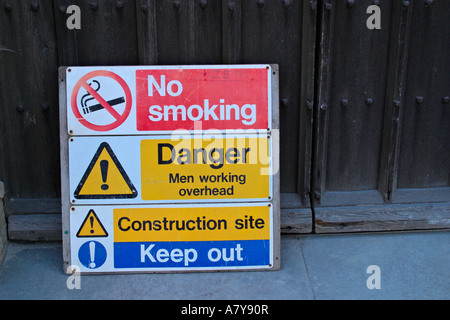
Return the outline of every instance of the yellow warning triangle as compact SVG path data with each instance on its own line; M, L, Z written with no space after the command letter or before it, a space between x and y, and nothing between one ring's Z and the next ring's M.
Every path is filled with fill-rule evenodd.
M107 231L106 230L95 213L94 210L91 209L84 220L81 226L76 235L78 237L107 237L108 235Z
M110 199L133 198L137 197L137 192L134 186L112 150L107 142L103 142L99 147L87 169L74 193L74 197L78 199Z

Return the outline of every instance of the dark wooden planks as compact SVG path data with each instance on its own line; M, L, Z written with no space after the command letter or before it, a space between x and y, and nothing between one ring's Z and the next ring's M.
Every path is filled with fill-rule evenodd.
M344 1L338 1L334 7L335 13L335 22L331 31L333 38L330 96L330 100L328 104L329 120L326 166L326 191L333 191L372 190L377 188L379 173L384 103L389 49L390 23L389 19L385 18L381 30L370 30L364 26L367 18L366 9L373 1L357 1L351 9ZM391 1L381 3L383 17L389 17L391 13Z
M450 97L450 24L446 23L442 24L441 21L450 21L450 2L443 0L435 0L430 7L417 1L413 3L412 22L405 93L405 105L403 110L397 188L421 188L450 187L450 102L444 103L445 97ZM450 201L450 193L447 197Z
M428 4L420 1L408 2L379 1L382 12L382 30L369 30L364 27L365 9L373 1L359 1L350 6L344 1L325 2L320 12L321 20L320 46L318 52L321 61L317 76L317 88L318 104L315 109L314 154L313 169L315 232L349 232L416 229L436 229L449 227L449 148L450 134L448 114L445 108L445 97L449 87L448 41L450 28L440 26L439 21L448 20L449 2L437 1Z
M5 205L5 211L6 217L13 215L23 215L44 213L45 214L61 214L61 198L34 199L12 198L7 201Z
M18 1L0 0L0 87L1 91L0 100L0 122L2 153L0 167L0 179L6 183L7 197L57 197L60 193L59 173L58 108L56 73L57 55L54 26L53 7L51 2L43 0L32 2L37 6L31 6L30 1Z
M10 240L31 241L61 241L62 237L62 232L61 215L57 214L34 214L32 215L13 215L8 220L8 237Z
M446 229L450 228L450 205L447 203L434 203L430 204L420 204L410 205L406 204L392 205L361 206L324 207L315 209L315 229L317 233L357 232L383 231L406 230L441 229Z
M66 0L43 1L0 0L0 135L0 179L6 182L9 215L52 213L58 210L60 191L56 67L62 65L275 63L280 65L281 185L282 193L282 229L286 232L310 232L311 228L309 202L312 165L315 204L319 231L323 220L328 224L325 230L358 230L339 226L331 220L347 219L351 223L370 221L366 230L382 230L396 224L400 228L436 228L440 217L444 227L445 219L429 210L413 210L411 218L396 218L379 212L405 211L411 203L441 203L439 213L450 196L449 102L445 102L450 93L449 36L450 3L446 0L410 1L407 6L400 1L379 0L382 11L382 30L365 29L366 9L373 1L359 0L350 8L345 0L327 1L259 1L229 0L216 1L132 0L114 1L106 0L77 2L82 12L81 30L68 30L65 25L69 15L64 11L74 1ZM311 146L314 140L315 153L311 164ZM326 210L330 220L323 218L322 209ZM316 131L312 134L313 110ZM321 45L316 53L316 36ZM32 8L31 3L38 3L38 8ZM343 215L338 219L332 212Z
M106 0L88 1L81 1L76 4L80 7L81 13L81 30L68 30L66 27L66 21L69 15L64 12L68 5L74 4L73 1L61 0L55 0L54 7L58 33L58 45L60 54L59 61L59 65L136 65L139 61L139 55L137 35L136 10L136 5L135 1L121 1L121 6L115 1Z
M164 0L160 1L156 1L156 21L158 52L158 64L217 64L222 62L222 22L221 17L222 13L221 9L222 5L220 1L207 1L205 6L202 6L199 1L180 1Z
M280 73L280 126L281 155L280 160L281 192L297 192L298 179L299 134L300 105L301 105L299 85L301 73L301 56L303 5L297 1L289 1L285 4L281 1L265 1L263 6L254 1L242 1L240 5L241 23L240 63L279 63Z
M137 33L139 56L139 64L148 65L158 64L157 38L156 17L156 7L155 0L136 0L136 11Z
M115 1L105 0L98 0L94 2L84 1L80 3L80 7L82 14L82 29L77 32L77 42L79 65L134 65L138 63L138 54L136 22L136 7L133 1L123 1L123 7L119 10ZM97 3L97 6L93 6L92 3Z
M299 194L305 207L310 207L311 191L312 154L313 142L313 109L315 102L315 86L316 56L316 44L317 6L317 1L303 1L302 30L300 84L300 90L299 121L298 162L297 193Z
M242 0L222 0L222 57L223 63L232 64L240 63L241 57L242 26Z

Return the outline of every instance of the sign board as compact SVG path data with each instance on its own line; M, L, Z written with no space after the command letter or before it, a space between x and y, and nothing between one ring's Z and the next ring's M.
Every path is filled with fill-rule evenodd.
M74 264L84 273L174 272L226 270L278 270L280 266L279 247L279 202L278 67L274 65L223 65L219 66L123 66L101 67L60 67L60 119L64 261L66 268Z

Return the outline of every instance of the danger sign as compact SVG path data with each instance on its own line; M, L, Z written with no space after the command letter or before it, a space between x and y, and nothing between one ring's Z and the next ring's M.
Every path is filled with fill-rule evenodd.
M128 66L120 67L71 67L66 70L68 102L69 106L67 116L69 135L108 135L123 134L143 135L151 133L165 134L180 129L194 132L226 130L260 132L272 130L272 68L268 65L233 65L229 66Z
M70 191L72 204L124 204L204 202L270 201L273 197L273 137L266 134L249 136L240 134L229 137L206 135L186 135L173 139L168 136L138 136L72 137L69 142Z

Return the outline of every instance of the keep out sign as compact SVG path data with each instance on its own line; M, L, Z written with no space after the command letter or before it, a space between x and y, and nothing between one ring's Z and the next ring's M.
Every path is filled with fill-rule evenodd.
M274 263L272 223L273 209L270 203L257 203L253 204L233 204L137 206L97 206L92 210L85 206L76 207L70 219L73 234L84 230L87 235L93 229L92 237L81 236L73 237L71 257L73 264L79 265L83 272L128 272L145 271L154 272L208 270L271 269ZM90 226L90 216L95 217L94 226Z

